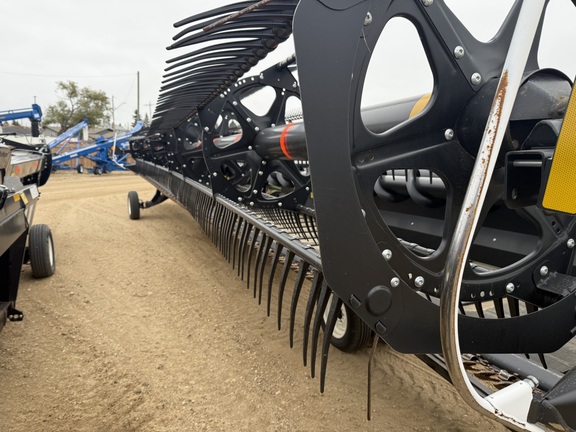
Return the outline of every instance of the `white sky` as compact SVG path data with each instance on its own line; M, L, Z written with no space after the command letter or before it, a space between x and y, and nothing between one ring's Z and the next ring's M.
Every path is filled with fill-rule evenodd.
M0 69L0 110L30 107L35 99L44 110L59 99L55 91L57 81L72 80L80 85L103 91L110 97L114 96L116 122L124 125L131 122L137 99L136 73L140 71L140 110L142 114L153 113L166 60L184 52L183 50L169 51L165 50L178 30L173 27L173 23L196 13L230 3L230 0L166 0L162 1L140 0L103 0L88 3L75 0L28 0L11 2L3 7L0 37L2 43ZM542 57L543 64L559 67L572 77L576 76L576 10L568 0L551 0L552 9L550 15L554 22L546 36L546 50ZM449 4L480 37L490 38L499 24L497 11L509 6L512 0L448 0ZM426 74L414 76L414 69L408 65L409 74L402 72L390 80L382 80L382 74L378 82L395 82L394 88L405 88L402 84L398 85L399 78L416 85L413 94L426 92L430 84L426 82ZM396 43L399 59L411 51L398 29L401 43ZM267 65L292 53L291 46L285 46L268 60Z
M114 96L116 122L124 124L131 122L137 101L137 72L140 71L140 110L142 114L154 111L166 60L178 54L165 50L178 30L173 27L173 23L196 13L231 2L224 0L212 0L201 2L197 0L166 0L162 1L140 0L100 0L93 2L70 0L28 0L24 1L12 1L4 5L0 27L1 54L0 69L0 110L30 107L35 98L44 111L57 100L56 81L73 80L81 86L103 91L110 97Z

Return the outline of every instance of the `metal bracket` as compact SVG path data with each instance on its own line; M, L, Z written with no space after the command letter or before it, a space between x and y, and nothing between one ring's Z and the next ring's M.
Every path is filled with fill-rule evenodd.
M159 204L160 204L168 199L168 197L158 190L157 190L155 194L151 200L146 202L140 201L140 208L145 209L155 206Z
M576 277L563 274L555 271L551 271L546 275L542 277L541 270L535 270L534 275L536 285L539 289L558 296L565 297L572 294L576 291Z
M13 307L9 307L7 312L8 320L13 322L22 321L24 317L24 313L18 310Z

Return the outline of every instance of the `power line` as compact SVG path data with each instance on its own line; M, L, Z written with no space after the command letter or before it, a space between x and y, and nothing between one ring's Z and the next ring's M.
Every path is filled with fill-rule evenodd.
M38 74L0 71L0 74L9 75L22 76L39 77L62 78L107 78L120 77L133 76L133 73L116 74L106 75L64 75Z

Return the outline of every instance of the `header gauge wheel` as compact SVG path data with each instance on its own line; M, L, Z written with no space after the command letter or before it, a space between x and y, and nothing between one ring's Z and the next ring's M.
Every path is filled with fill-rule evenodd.
M50 228L44 224L39 224L31 227L29 235L29 246L30 262L32 273L35 278L42 278L52 276L55 272L55 261L54 246Z
M139 194L135 191L130 191L128 194L128 212L130 219L135 220L139 219L140 217L140 203L138 195Z

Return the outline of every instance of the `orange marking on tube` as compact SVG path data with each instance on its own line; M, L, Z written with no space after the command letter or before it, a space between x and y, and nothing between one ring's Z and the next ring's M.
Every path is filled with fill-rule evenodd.
M293 160L294 158L290 153L287 147L286 138L288 132L290 128L294 126L294 123L289 123L291 124L286 125L281 134L280 141L280 146L283 153L286 157Z

